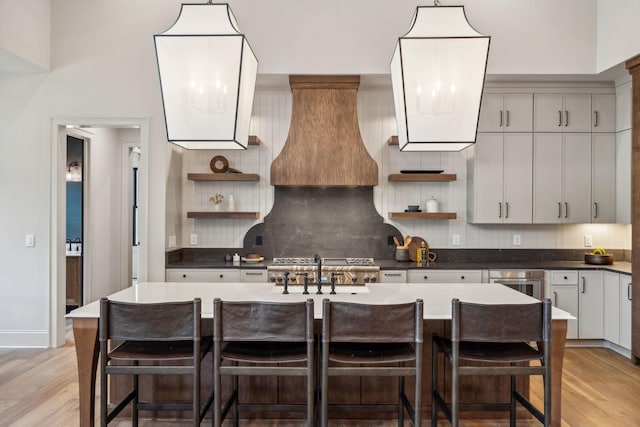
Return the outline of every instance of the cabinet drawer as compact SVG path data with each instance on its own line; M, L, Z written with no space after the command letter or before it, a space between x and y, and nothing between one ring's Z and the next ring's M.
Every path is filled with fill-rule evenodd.
M166 269L166 281L169 282L240 282L240 271L235 269Z
M380 282L397 283L407 283L407 270L390 270L384 271L383 269L380 273Z
M482 280L482 274L480 270L467 270L437 271L432 270L428 271L414 270L409 270L407 274L407 282L412 283L480 283Z
M267 282L267 269L251 269L247 270L240 270L241 282Z
M565 271L559 270L561 271L552 271L550 274L550 279L551 285L578 285L578 271Z

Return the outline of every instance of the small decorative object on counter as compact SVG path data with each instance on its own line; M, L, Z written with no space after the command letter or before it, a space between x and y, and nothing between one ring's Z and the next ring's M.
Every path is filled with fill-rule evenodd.
M605 250L601 248L597 248L590 253L585 253L585 263L587 264L604 265L608 265L613 264L614 260L613 254L607 254Z
M218 193L215 194L215 195L209 198L209 202L214 203L214 210L216 211L220 211L221 209L222 204L224 200L224 196Z
M409 261L409 252L408 248L402 247L397 247L395 253L395 257L397 261Z
M238 253L234 253L233 257L232 259L234 263L239 263L240 261L240 257Z
M426 205L426 212L438 212L438 200L432 196L427 200Z
M235 200L233 194L229 194L228 203L228 210L231 211L235 211L236 209L236 205Z
M427 261L428 263L428 248L425 241L422 241L419 248L418 249L416 258L418 262Z
M231 254L226 254L225 256L225 260L226 262L230 262L232 261L232 257Z

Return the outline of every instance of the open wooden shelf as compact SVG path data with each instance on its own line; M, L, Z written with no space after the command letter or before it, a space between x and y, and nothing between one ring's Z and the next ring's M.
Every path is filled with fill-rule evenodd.
M456 174L448 174L422 173L409 173L405 174L391 174L387 177L389 182L436 182L454 181L458 178Z
M187 218L194 219L259 219L259 212L230 211L198 211L196 212L187 212Z
M193 181L259 181L261 177L257 174L233 173L187 173L187 179Z
M261 142L258 136L254 135L249 135L248 140L248 145L260 145Z
M399 140L397 135L392 135L387 141L388 145L399 145Z
M392 219L431 219L435 220L456 219L457 215L456 213L446 212L389 212L389 218Z

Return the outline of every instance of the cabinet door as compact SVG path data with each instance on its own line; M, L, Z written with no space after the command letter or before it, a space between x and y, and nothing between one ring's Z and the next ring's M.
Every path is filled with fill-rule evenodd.
M616 132L616 94L594 94L592 97L592 125L591 132Z
M619 345L627 349L631 350L631 328L632 320L631 316L632 308L632 300L633 296L632 291L632 277L628 275L620 274L620 335Z
M579 273L579 328L578 335L580 339L602 339L604 335L603 324L604 326L604 294L603 271L585 271Z
M520 134L505 134L503 148L503 183L504 187L503 192L503 222L523 224L532 222L533 200L533 135L528 133Z
M616 273L605 271L603 276L604 284L604 339L616 344L619 344L620 334L620 315L619 311L621 302L620 295L621 286L620 275Z
M534 130L537 132L563 132L563 127L564 115L563 98L561 94L534 94Z
M505 116L503 110L503 94L483 94L482 99L478 127L478 132L503 132L505 124Z
M533 167L533 223L560 223L562 212L562 155L563 153L562 134L534 134Z
M482 272L479 270L431 270L427 271L421 270L409 270L407 274L407 282L410 283L481 283L482 279Z
M554 306L566 311L578 319L578 290L577 286L555 286L551 285L552 297L552 302ZM567 332L566 339L576 339L578 336L578 329L577 320L568 320Z
M616 223L631 224L631 130L624 130L626 131L616 133L616 182L615 186L616 214Z
M598 133L592 135L592 222L597 223L614 223L616 220L616 150L615 135L612 133Z
M267 275L267 269L244 269L240 271L240 277L242 282L268 282Z
M591 134L564 134L563 173L563 206L562 221L565 223L591 223Z
M503 198L503 134L496 133L484 134L479 133L474 148L474 176L473 201L473 223L501 223L504 215Z
M503 128L504 132L531 132L533 129L533 94L504 94L503 99L503 120L504 124Z
M380 282L385 283L407 283L407 270L381 270L380 275Z
M564 95L563 132L591 132L592 124L591 94L569 94Z
M166 269L166 281L169 282L240 282L240 271L236 269Z

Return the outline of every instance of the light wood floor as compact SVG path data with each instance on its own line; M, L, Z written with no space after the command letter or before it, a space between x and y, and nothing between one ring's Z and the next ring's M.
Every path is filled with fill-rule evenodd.
M0 426L63 426L78 426L78 396L75 351L72 337L69 332L66 344L58 349L0 349ZM626 359L606 349L567 349L564 366L562 406L563 426L581 427L628 426L640 426L640 367L634 366ZM332 421L331 425L337 427L363 427L394 426L393 422L366 421L352 422ZM298 427L301 422L271 421L273 422L255 421L243 425L250 427ZM468 427L495 427L509 425L504 421L465 421L462 425ZM178 426L187 424L169 421L165 422L149 421L139 423L142 427L153 426ZM541 390L540 384L534 381L532 388L533 398L540 400ZM519 422L519 426L539 425L536 422ZM111 425L122 427L131 424L125 421ZM449 425L443 421L442 426Z

